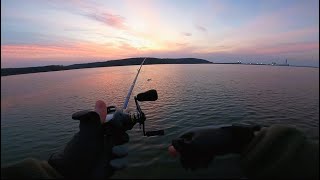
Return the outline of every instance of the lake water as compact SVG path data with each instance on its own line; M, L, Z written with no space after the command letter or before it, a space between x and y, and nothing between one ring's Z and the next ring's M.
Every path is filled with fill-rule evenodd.
M132 95L151 89L157 89L159 98L156 102L142 102L141 107L147 115L146 130L165 129L165 135L160 137L143 137L138 125L128 132L130 136L128 161L129 165L127 169L117 173L114 177L154 178L223 177L238 177L243 175L237 166L239 162L237 157L224 157L216 159L208 169L193 172L184 170L179 164L179 160L170 158L167 151L172 139L191 127L237 123L256 123L266 125L271 125L276 123L293 125L306 133L309 138L318 139L319 129L319 68L285 67L245 65L219 65L204 64L200 65L149 65L143 66ZM93 109L96 100L100 99L105 101L108 105L122 106L124 99L137 71L138 66L126 66L73 70L1 77L1 166L12 163L27 157L33 157L47 160L50 154L62 149L78 130L78 122L71 119L72 113L85 109ZM134 108L134 101L130 101L129 107Z

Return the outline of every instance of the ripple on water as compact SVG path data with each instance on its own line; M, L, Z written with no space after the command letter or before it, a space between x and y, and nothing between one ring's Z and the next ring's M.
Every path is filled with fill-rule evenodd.
M276 123L292 125L300 129L313 139L318 139L319 127L319 70L304 68L284 68L223 65L152 65L144 66L136 85L133 94L153 88L158 90L159 98L156 102L145 102L140 105L147 115L146 130L165 129L165 136L157 137L143 137L138 125L128 132L130 136L130 141L127 145L129 152L128 161L131 166L116 177L141 177L138 172L142 169L144 177L163 177L163 168L169 167L165 170L172 172L169 177L213 177L221 177L240 176L237 170L232 168L233 164L225 163L230 160L216 160L210 167L211 175L204 171L200 173L188 173L182 169L177 160L170 159L167 153L167 148L173 139L185 131L193 127L212 125L221 125L239 122L254 124L271 125ZM78 130L79 122L71 119L72 113L85 109L93 109L95 101L99 99L106 101L108 105L121 106L135 74L137 66L129 66L127 67L117 67L99 68L47 73L12 76L1 78L1 147L1 164L8 164L29 156L46 159L53 153L62 149L70 139ZM134 102L130 101L129 107L135 109ZM147 78L153 80L147 82ZM300 81L291 81L296 79Z

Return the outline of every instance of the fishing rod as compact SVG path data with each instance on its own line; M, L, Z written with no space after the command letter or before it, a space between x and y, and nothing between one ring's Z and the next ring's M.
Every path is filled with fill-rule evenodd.
M122 109L119 109L115 106L107 106L107 112L106 119L102 125L103 133L103 151L104 151L101 163L103 164L102 172L98 173L98 176L104 177L108 174L112 174L112 168L110 164L104 164L104 162L109 162L114 157L113 152L113 147L124 143L129 141L129 136L125 131L131 130L135 124L139 123L141 130L141 124L143 128L143 136L159 136L164 135L164 130L145 131L145 125L146 117L139 104L139 102L150 101L155 101L159 98L156 90L152 89L142 93L137 94L134 98L135 103L136 107L136 111L131 112L127 112L128 103L134 87L142 67L144 63L147 58L144 58L140 66L132 84L129 89L128 93L125 99ZM76 120L82 120L87 118L91 115L90 110L85 110L73 114L72 118Z
M117 124L112 126L117 126L118 128L119 130L119 125L120 123L122 127L120 127L121 131L124 131L131 130L136 123L139 123L141 130L141 126L142 124L143 131L143 135L148 137L151 136L157 136L164 135L164 130L147 131L146 133L145 128L145 123L146 117L139 104L139 102L148 101L155 101L158 99L158 95L156 89L152 89L142 93L140 93L136 96L134 98L135 103L136 107L136 111L127 113L126 111L129 103L130 97L142 67L147 58L144 58L133 81L133 82L130 87L127 95L124 102L122 109L118 109L114 106L108 106L107 108L107 112L106 123L109 124L108 122L114 122L112 124ZM117 128L113 128L112 132L116 130L113 129L117 129Z
M122 110L128 109L127 108L129 102L129 99L133 90L134 87L139 74L142 67L144 63L147 58L144 58L144 59L140 65L140 68L139 68L134 80L129 90L124 103Z

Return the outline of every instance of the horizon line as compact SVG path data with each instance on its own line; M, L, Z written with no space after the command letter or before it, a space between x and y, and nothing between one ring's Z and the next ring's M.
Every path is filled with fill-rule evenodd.
M64 67L68 66L84 64L96 63L103 62L114 61L130 59L140 58L144 58L163 59L196 59L205 60L210 62L213 64L230 64L255 65L270 65L275 61L269 60L272 62L269 64L263 63L259 64L258 62L253 62L237 63L242 61L229 62L225 62L208 60L203 58L189 57L171 58L162 58L154 57L142 56L140 57L134 57L117 59L103 60L99 61L99 60L91 62L87 62L67 64L63 65L64 64L53 64L34 66L15 67L10 67L2 68L1 66L1 69L9 69L28 68L44 67L53 66L64 66ZM319 68L319 66L307 65L302 65L288 64L288 66L297 67L304 67ZM280 65L284 65L282 64L277 64Z

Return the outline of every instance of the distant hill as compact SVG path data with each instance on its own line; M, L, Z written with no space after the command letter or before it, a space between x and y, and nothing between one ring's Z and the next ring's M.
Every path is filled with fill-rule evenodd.
M56 71L67 70L75 69L90 68L103 67L118 66L139 65L141 64L144 58L129 58L127 59L113 60L101 62L86 63L69 65L68 66L56 65L42 66L36 67L14 68L5 68L1 69L1 76L5 76L21 74L35 73L42 72ZM174 59L162 58L164 59L156 58L147 58L144 64L198 64L208 64L213 62L211 62L206 60L194 58L184 58Z

